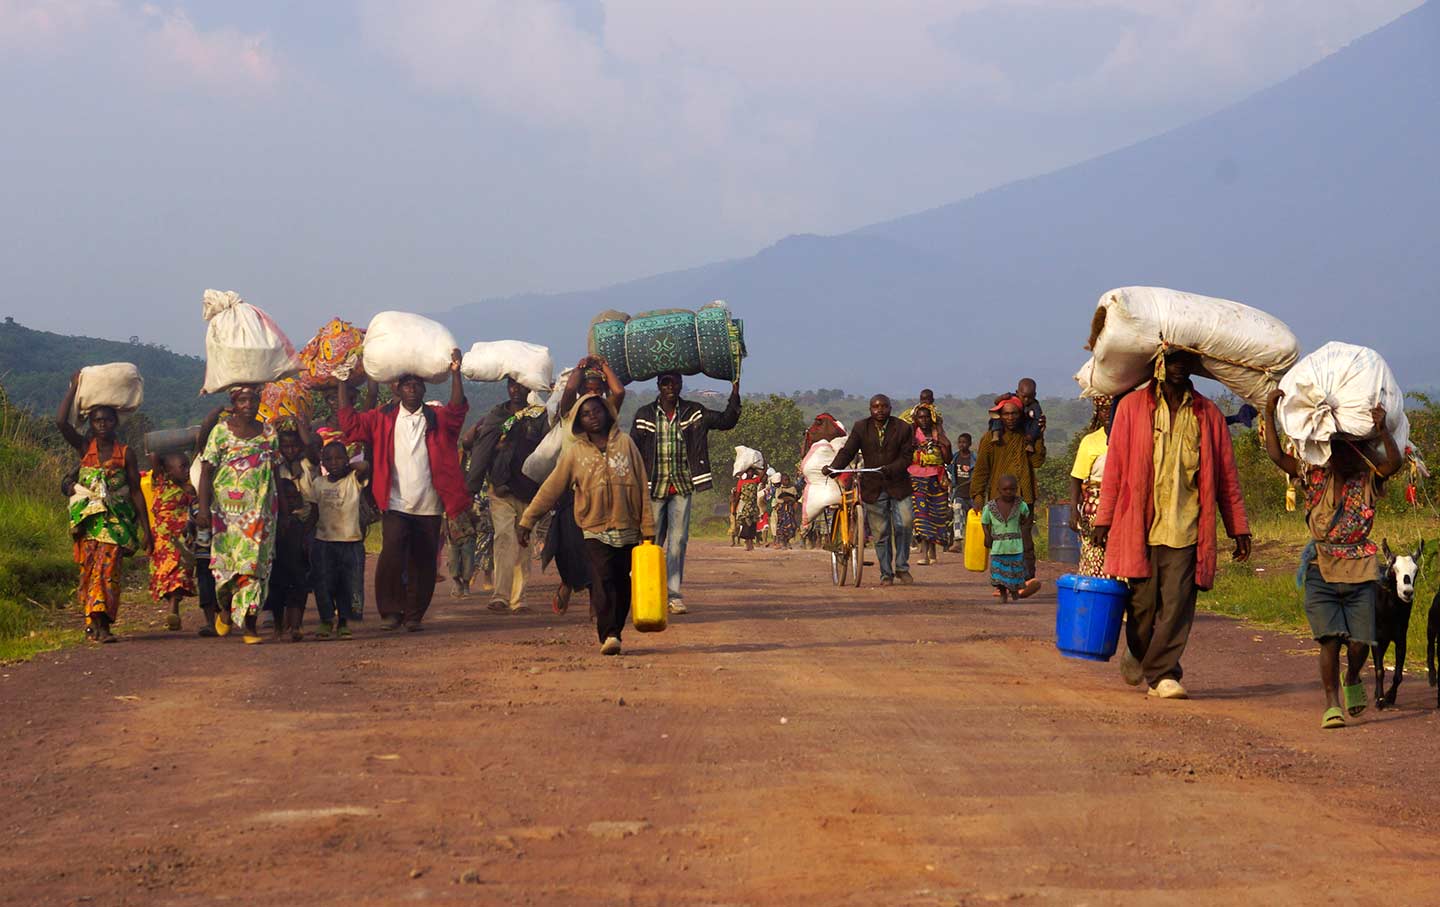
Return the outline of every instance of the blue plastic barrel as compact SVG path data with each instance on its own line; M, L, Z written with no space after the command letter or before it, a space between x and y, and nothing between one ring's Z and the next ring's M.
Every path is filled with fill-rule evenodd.
M1048 559L1055 562L1074 564L1078 564L1080 560L1080 540L1076 532L1070 529L1068 523L1073 506L1066 504L1050 504L1048 508Z
M1109 661L1117 650L1125 605L1131 593L1125 583L1109 579L1066 574L1056 580L1058 604L1056 614L1056 644L1062 656L1097 661Z

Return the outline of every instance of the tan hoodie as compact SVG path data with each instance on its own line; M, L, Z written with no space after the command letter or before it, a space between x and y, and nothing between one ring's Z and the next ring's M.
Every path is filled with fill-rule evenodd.
M591 393L576 402L574 426L575 442L564 449L554 470L521 516L520 525L531 530L542 516L551 510L567 488L574 490L574 516L582 532L598 533L613 530L638 529L644 537L654 537L654 518L649 502L649 480L638 448L628 434L622 432L612 402ZM600 451L585 435L578 418L579 407L591 398L602 399L611 415L612 423L605 452Z

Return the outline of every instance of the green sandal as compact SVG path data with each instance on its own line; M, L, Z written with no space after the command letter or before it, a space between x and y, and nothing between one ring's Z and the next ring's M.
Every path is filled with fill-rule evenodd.
M1326 710L1322 718L1321 729L1333 729L1344 728L1346 725L1345 715L1342 709L1338 707L1331 707Z
M1342 685L1346 709L1352 718L1363 713L1367 707L1367 699L1363 682L1358 682L1353 685Z

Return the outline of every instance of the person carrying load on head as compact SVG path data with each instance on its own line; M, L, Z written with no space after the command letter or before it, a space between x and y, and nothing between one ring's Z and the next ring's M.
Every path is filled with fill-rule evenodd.
M337 380L339 421L347 441L368 443L373 457L371 480L375 501L381 507L382 545L375 572L376 600L385 630L420 630L434 592L442 521L446 515L455 516L472 504L457 458L459 438L469 408L460 372L461 350L452 349L450 366L451 398L444 406L425 404L425 379L412 374L402 375L393 384L394 401L380 408L358 413L352 406L349 385Z
M1200 365L1198 355L1177 349L1158 358L1154 386L1129 393L1116 405L1094 525L1094 542L1106 548L1104 573L1132 581L1132 594L1126 608L1126 650L1121 659L1121 674L1131 686L1145 680L1151 696L1167 699L1186 699L1181 662L1193 623L1198 591L1211 589L1215 581L1217 512L1234 544L1233 559L1249 560L1251 538L1229 433L1219 408L1193 388L1191 376Z
M716 411L680 397L684 381L679 373L665 373L657 377L657 400L639 407L630 433L641 453L649 479L657 542L665 547L670 614L684 614L687 610L682 595L684 564L689 532L693 493L709 489L713 485L708 440L709 432L732 430L739 421L742 408L739 381L734 381L724 410Z

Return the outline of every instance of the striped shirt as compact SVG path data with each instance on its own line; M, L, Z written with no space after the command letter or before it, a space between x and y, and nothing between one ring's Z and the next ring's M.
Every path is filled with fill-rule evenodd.
M689 496L693 493L694 484L689 470L685 445L679 428L676 424L679 409L669 417L657 407L655 476L652 482L652 500L662 500L673 495Z

